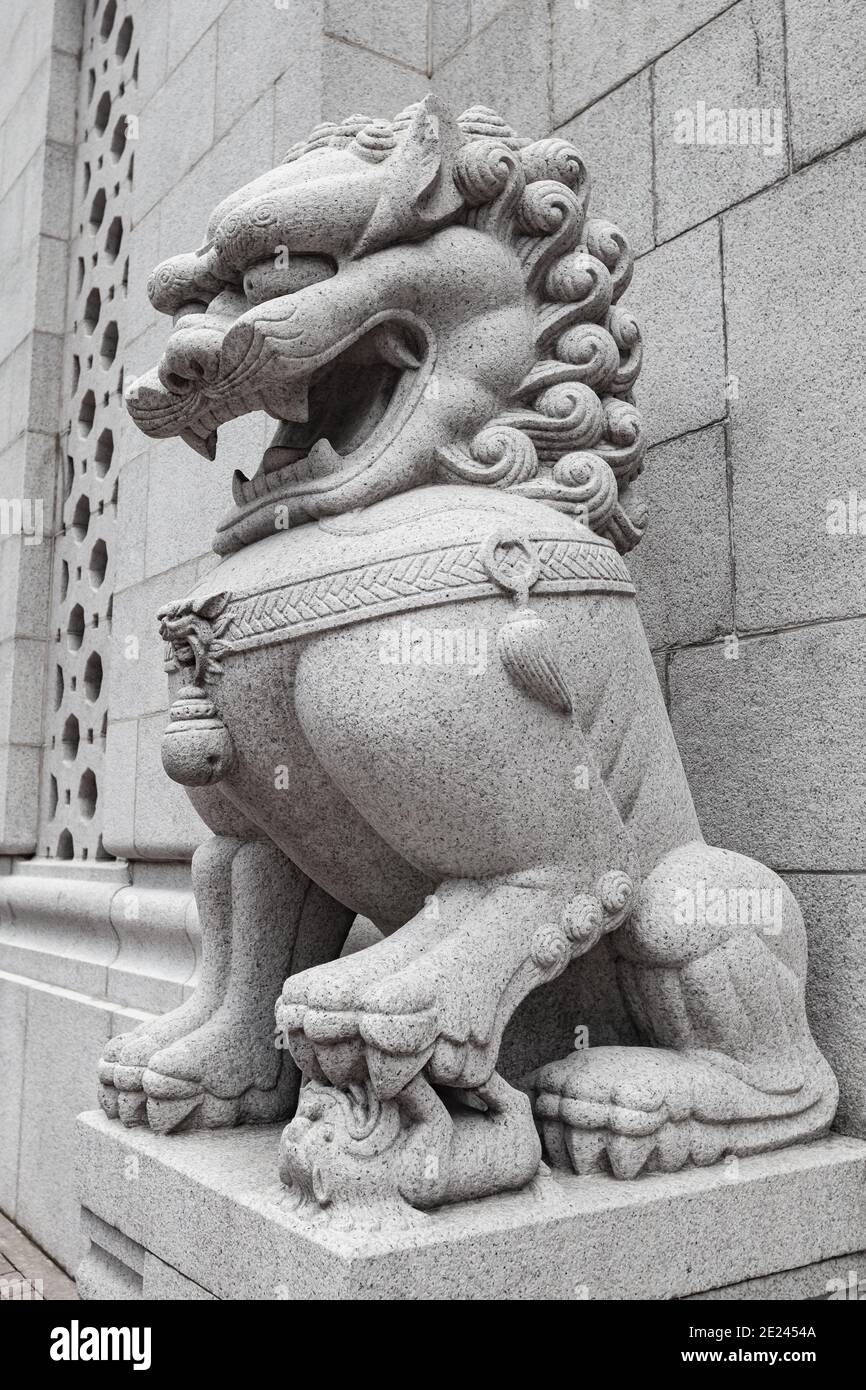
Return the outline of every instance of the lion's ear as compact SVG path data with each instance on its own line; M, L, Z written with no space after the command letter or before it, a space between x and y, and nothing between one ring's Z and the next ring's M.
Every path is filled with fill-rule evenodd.
M456 121L441 101L431 93L416 107L407 133L385 165L385 177L380 197L363 233L353 252L353 257L357 258L397 241L428 234L453 218L462 206L462 199L453 177L458 151L464 141Z

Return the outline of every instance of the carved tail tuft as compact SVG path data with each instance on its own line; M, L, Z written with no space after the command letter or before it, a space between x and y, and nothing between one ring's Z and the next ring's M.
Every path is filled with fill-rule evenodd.
M573 711L572 699L551 644L547 622L528 607L520 607L514 611L500 630L497 639L497 648L505 669L514 683L558 713L570 715Z

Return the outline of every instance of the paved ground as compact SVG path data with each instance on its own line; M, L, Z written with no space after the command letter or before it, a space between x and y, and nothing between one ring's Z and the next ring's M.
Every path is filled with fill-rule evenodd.
M74 1301L77 1297L73 1281L38 1248L27 1236L0 1212L0 1300L30 1299Z

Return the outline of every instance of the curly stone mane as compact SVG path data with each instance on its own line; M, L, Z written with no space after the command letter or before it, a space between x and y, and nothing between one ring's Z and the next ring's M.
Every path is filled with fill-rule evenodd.
M452 175L465 205L455 220L507 243L519 259L534 312L537 359L513 396L508 408L477 433L466 448L441 449L438 468L442 480L489 485L542 501L579 516L596 532L610 539L621 553L633 549L647 526L647 509L630 486L642 470L646 445L632 390L642 362L641 335L635 318L617 303L632 279L633 257L626 237L613 222L587 217L591 178L576 147L558 137L536 141L520 138L494 111L474 106L457 119L462 141ZM373 164L389 159L417 109L413 105L390 121L358 115L316 127L309 138L288 150L287 162L327 146L344 149Z

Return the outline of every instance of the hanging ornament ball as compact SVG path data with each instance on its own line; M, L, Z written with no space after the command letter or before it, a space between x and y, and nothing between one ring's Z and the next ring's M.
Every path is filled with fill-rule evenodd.
M230 734L204 690L198 686L186 686L179 691L171 706L170 719L163 736L161 748L162 763L167 775L174 781L187 786L204 786L221 780L233 766L235 754Z

